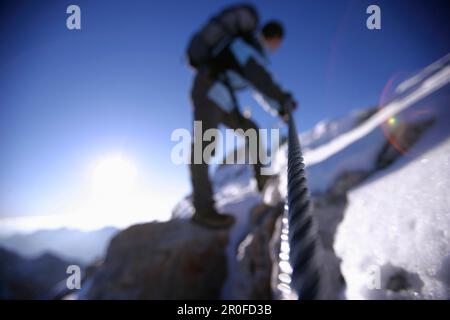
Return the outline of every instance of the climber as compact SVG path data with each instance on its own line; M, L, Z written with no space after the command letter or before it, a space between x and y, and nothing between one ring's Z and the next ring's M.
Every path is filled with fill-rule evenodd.
M275 52L281 45L284 35L284 31L280 22L270 21L260 28L258 15L255 9L249 5L238 5L226 9L215 16L198 32L194 34L189 43L187 51L188 62L196 72L191 91L191 96L193 107L194 121L201 121L204 131L213 128L217 128L220 123L232 129L258 129L257 125L250 119L241 115L234 91L252 87L263 99L264 105L282 118L286 116L286 106L296 106L295 101L290 93L282 89L274 80L266 68L268 63L267 52ZM208 173L208 165L202 158L201 163L195 163L193 157L195 141L200 141L202 151L207 146L202 139L195 139L196 134L203 134L194 131L194 141L191 147L190 171L193 190L193 205L195 210L192 220L197 223L212 228L221 228L230 227L234 222L234 217L229 214L221 214L216 211L213 196L213 190ZM262 165L259 160L253 165L257 188L261 192L270 176L264 175L260 172ZM256 139L257 148L261 148L260 139Z

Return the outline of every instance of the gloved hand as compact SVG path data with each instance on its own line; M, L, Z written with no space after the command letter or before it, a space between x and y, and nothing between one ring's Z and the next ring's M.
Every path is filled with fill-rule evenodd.
M286 92L281 106L279 111L278 112L279 116L284 120L287 121L287 118L289 107L291 111L295 111L297 108L297 103L293 96L290 92Z

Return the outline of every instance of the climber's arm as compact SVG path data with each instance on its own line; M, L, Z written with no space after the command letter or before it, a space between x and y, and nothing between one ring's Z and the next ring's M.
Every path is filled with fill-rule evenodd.
M241 69L243 76L266 101L271 107L276 107L279 114L283 111L281 107L284 106L288 99L292 99L290 95L287 93L274 81L272 76L267 69L266 66L268 62L264 56L254 48L241 39L236 39L230 46L230 48Z
M268 98L273 99L281 105L284 105L285 93L277 83L273 79L269 72L251 56L243 67L243 72L244 76L252 85L256 90L264 96Z

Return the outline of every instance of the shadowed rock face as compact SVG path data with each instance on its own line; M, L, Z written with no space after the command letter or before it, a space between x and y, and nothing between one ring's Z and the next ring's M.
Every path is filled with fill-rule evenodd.
M95 299L219 299L222 285L227 275L227 265L225 251L228 240L228 232L224 230L211 230L195 225L187 220L180 219L162 223L152 223L136 225L120 233L112 239L104 262L84 284L86 291L80 294L80 298Z
M274 299L272 287L273 283L273 273L276 275L277 270L272 270L277 264L277 256L279 252L279 243L273 244L273 240L279 240L279 234L274 233L277 220L282 216L284 209L284 202L280 202L277 206L272 207L264 204L260 204L251 209L251 229L244 240L240 244L238 248L236 257L237 261L237 274L233 284L233 296L237 299Z
M402 124L395 128L390 133L385 133L388 141L380 152L376 162L376 169L384 169L390 165L404 153L408 151L420 138L435 122L435 118L431 118L429 119L407 124Z

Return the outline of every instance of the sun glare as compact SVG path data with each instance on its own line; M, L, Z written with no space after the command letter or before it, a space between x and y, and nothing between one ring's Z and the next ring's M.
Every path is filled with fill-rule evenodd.
M102 156L91 162L88 168L86 184L83 189L85 191L77 200L72 203L60 214L53 214L22 218L17 218L1 221L0 234L6 230L13 229L29 232L41 229L53 229L65 227L74 228L82 230L94 230L109 226L123 228L136 223L142 223L156 220L161 221L168 220L171 216L171 209L177 199L177 195L168 193L158 182L156 187L145 176L145 171L137 165L133 159L120 153L116 153Z
M120 155L112 155L98 160L93 169L92 176L92 190L95 197L104 197L112 199L122 197L133 192L137 184L137 167L131 160L127 159Z
M140 214L145 214L148 210L148 197L144 188L140 185L138 177L140 173L134 161L120 154L105 156L94 162L90 176L91 180L91 193L83 212L89 216L86 223L90 223L97 220L96 224L105 223L109 223L128 219L132 216L136 217Z

